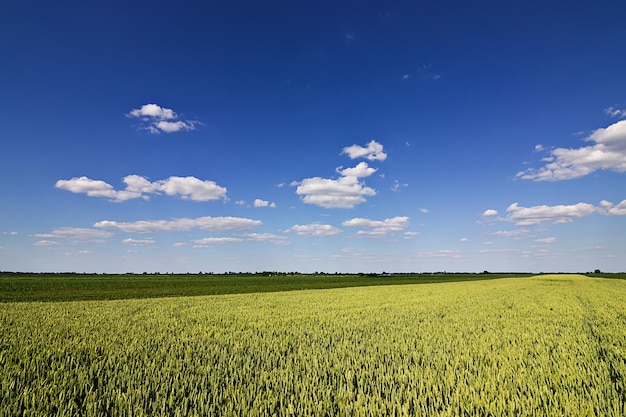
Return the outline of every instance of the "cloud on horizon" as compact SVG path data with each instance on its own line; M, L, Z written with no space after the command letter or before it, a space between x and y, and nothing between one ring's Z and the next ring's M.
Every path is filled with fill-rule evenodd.
M300 236L313 236L322 237L333 236L338 234L342 232L341 230L331 225L325 224L315 223L305 225L295 225L285 230L286 233L290 232L294 232Z
M216 217L206 216L197 218L175 218L168 220L147 220L131 222L120 222L108 220L98 221L93 227L105 229L116 229L124 232L135 233L168 232L187 231L195 229L217 231L242 230L257 228L262 225L262 221L236 217Z
M575 219L585 217L598 211L600 209L591 204L582 202L572 205L557 205L551 206L545 205L541 205L529 207L523 207L516 203L511 204L506 210L508 214L504 217L494 218L497 213L496 210L489 209L483 213L483 217L493 218L498 221L506 221L514 223L517 226L532 226L540 224L544 222L551 222L558 224L571 223ZM502 231L498 232L491 232L488 234L510 236L515 236L519 231Z
M114 235L112 232L87 228L63 227L54 229L48 233L35 234L34 237L40 238L51 239L51 238L87 241L100 241Z

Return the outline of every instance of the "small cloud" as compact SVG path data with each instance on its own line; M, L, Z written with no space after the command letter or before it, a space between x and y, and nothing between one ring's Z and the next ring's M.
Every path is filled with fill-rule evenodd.
M128 238L123 240L122 239L122 243L134 246L147 246L155 244L157 242L153 239L138 239Z
M260 241L258 242L268 241L275 244L280 246L289 244L288 238L285 236L276 235L271 233L250 233L245 235L246 239L249 241Z
M164 120L173 119L177 118L177 114L171 109L163 108L156 104L147 104L138 109L134 109L127 115L134 117L145 117L154 118L160 120Z
M14 231L5 231L1 234L5 235L12 236L18 235L18 232Z
M348 147L343 148L342 154L347 154L350 159L365 158L371 161L378 160L383 161L387 158L387 154L383 150L383 145L379 143L372 139L367 145L367 147L362 147L356 144Z
M275 203L260 199L255 199L253 204L255 208L256 207L268 207L275 208L276 206L276 204Z
M408 187L408 184L404 183L400 183L398 180L394 180L394 182L391 188L392 191L397 192L402 188Z
M535 145L534 150L537 152L543 151L544 150L544 146L540 144L536 144L538 145Z
M403 240L404 238L406 240L411 239L419 235L419 233L417 232L405 232L404 235Z
M516 203L511 204L506 211L509 213L504 220L512 222L519 226L528 226L537 225L546 221L550 221L557 224L570 223L575 219L587 216L595 212L596 208L590 204L581 202L573 205L561 205L549 206L545 205L529 207L524 207L520 206Z
M174 243L173 243L172 247L176 248L185 247L187 244L183 242L176 242Z
M152 125L149 129L151 133L160 133L161 131L167 133L182 131L194 130L197 122L193 121L179 121L173 122L161 120Z
M217 231L253 229L262 225L261 221L252 219L233 217L216 217L207 216L196 218L176 218L168 220L147 220L131 222L121 222L105 220L95 223L93 227L100 228L116 229L129 233L145 233L186 231L195 229Z
M196 248L200 247L204 247L212 245L217 245L233 243L239 243L244 241L240 238L224 237L207 237L209 238L197 239L192 241L195 243L194 247Z
M490 232L487 233L490 235L497 236L512 237L516 237L529 233L529 230L525 229L517 229L515 230L501 230Z
M138 109L131 110L127 115L129 117L139 118L142 122L141 129L147 130L151 133L155 134L162 133L171 133L175 132L195 129L199 122L192 120L174 120L179 117L172 109L164 108L156 104L146 104Z
M616 117L621 118L626 117L626 109L620 109L612 106L604 110L605 112L606 113L612 117Z
M101 180L94 180L85 176L72 178L68 180L58 180L54 187L76 193L81 193L91 197L104 197L116 202L120 202L138 198L148 200L151 195L159 195L163 193L170 196L179 196L183 199L202 202L222 199L226 200L227 189L210 180L201 180L192 176L184 177L172 176L166 179L153 182L144 177L137 175L128 175L121 180L127 185L124 190L115 190L113 186Z
M314 224L302 225L295 225L284 231L287 232L293 232L300 236L305 236L326 237L335 235L341 233L341 229L335 227L327 224L313 223Z
M613 203L606 200L602 200L599 205L598 210L601 214L607 215L620 216L626 216L626 200L621 201L619 204L615 205Z
M416 255L419 258L463 258L463 252L454 250L437 250L435 251L418 252Z
M113 236L113 233L107 231L85 228L61 227L62 228L53 229L51 232L42 234L34 234L35 237L50 239L51 238L87 241L100 241L109 237Z
M626 172L626 120L622 120L603 128L599 128L583 140L592 144L575 148L557 148L550 151L551 160L545 160L546 164L538 169L532 168L517 173L515 177L527 180L540 181L553 181L568 180L583 177L599 170L608 170L620 173Z
M55 246L59 245L59 242L46 240L39 240L41 241L34 242L33 245L36 246Z
M402 231L408 227L409 223L409 218L405 216L399 216L383 220L372 220L364 218L355 218L343 222L342 225L346 227L354 227L364 229L368 230L359 230L356 234L356 236L363 236L374 237L383 236L390 232Z
M498 211L493 209L488 209L484 211L482 215L484 217L492 217L498 215Z
M465 237L464 237L460 239L459 240L459 241L464 243L469 241L469 239Z
M488 248L486 249L482 249L478 252L481 253L515 253L520 251L518 249L502 248L490 249L492 248Z
M306 178L299 182L296 191L297 195L302 195L302 201L308 204L313 204L325 208L351 208L366 201L366 197L376 195L376 190L366 186L359 178L369 176L377 170L369 167L366 162L360 162L356 167L343 169L339 168L336 171L342 176L337 179L331 179L316 177Z
M404 74L402 77L403 80L409 79L410 77L410 75L408 74Z
M535 242L539 243L550 244L555 242L556 240L556 238L554 237L550 237L546 238L536 239Z
M429 213L429 210L426 208L420 208L419 210L420 212L425 214Z
M433 75L432 79L434 80L438 80L442 77L441 76L440 74L437 74Z
M238 200L234 202L237 205L243 205L241 206L245 205L245 200Z

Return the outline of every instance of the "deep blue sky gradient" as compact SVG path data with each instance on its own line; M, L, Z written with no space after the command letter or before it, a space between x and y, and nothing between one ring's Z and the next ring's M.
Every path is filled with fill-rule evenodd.
M624 270L626 218L617 207L625 198L626 145L619 147L611 163L586 175L549 181L522 177L545 166L555 149L582 149L595 143L585 139L598 129L616 126L626 117L626 30L623 20L626 4L621 1L571 2L471 2L449 1L407 2L35 2L4 4L0 11L0 120L2 127L0 178L0 270L116 272L257 271L263 270L336 271L551 271ZM155 182L172 177L194 177L227 188L226 199L200 201L164 193L118 202L55 186L82 176L124 190L123 177L135 174ZM338 179L341 171L364 162L378 171L358 180L377 194L349 208L329 208L307 203L296 191L305 178ZM255 229L149 231L136 233L96 226L101 221L134 222L206 216L261 220ZM129 114L149 103L175 111L178 121L193 121L192 130L155 134L145 129L147 121ZM512 221L506 208L513 204L553 215L562 205L576 213L527 225ZM384 147L386 160L350 159L343 149L354 144L365 148L372 140ZM403 225L372 234L372 228L347 227L344 222L358 218L381 222L407 216ZM293 225L328 225L339 230L331 236L298 236ZM275 207L254 207L255 198L274 203ZM609 213L600 203L605 199L616 209ZM76 237L87 229L97 233L90 237ZM593 205L594 212L586 211L578 202ZM499 214L485 217L486 210L496 210ZM207 242L204 238L237 239ZM626 132L616 139L626 144Z

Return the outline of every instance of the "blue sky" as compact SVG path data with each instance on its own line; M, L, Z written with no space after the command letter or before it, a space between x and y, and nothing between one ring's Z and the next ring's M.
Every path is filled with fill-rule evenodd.
M626 26L622 23L626 5L623 1L569 2L266 2L34 2L5 3L0 14L0 109L1 133L0 270L101 272L296 271L304 272L553 271L626 271Z

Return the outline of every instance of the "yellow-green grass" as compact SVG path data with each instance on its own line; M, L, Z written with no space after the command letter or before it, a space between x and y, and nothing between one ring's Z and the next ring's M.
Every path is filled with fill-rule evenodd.
M390 286L193 297L130 300L0 304L0 416L37 415L133 416L222 415L306 415L543 416L613 416L626 415L626 282L573 275L546 275L538 277L455 283Z

